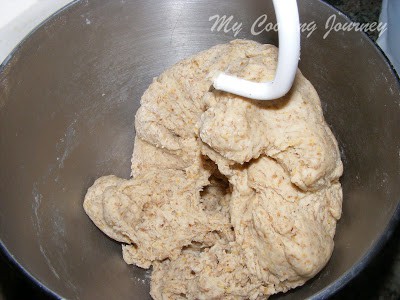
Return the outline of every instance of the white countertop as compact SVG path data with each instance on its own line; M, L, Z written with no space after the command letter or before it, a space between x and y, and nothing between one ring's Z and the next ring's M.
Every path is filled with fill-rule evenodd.
M74 0L0 0L0 64L4 60L22 39L39 24L52 14L67 4Z

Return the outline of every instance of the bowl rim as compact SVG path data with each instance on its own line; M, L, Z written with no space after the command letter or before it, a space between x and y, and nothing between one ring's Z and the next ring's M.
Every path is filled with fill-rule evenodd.
M391 217L381 235L374 242L360 259L349 269L335 281L309 298L313 300L322 299L328 299L358 276L385 245L392 235L400 220L400 201ZM22 273L25 278L26 278L48 296L58 299L63 299L63 297L53 291L32 274L14 257L0 238L0 250L15 269ZM74 0L49 16L32 29L13 49L6 57L0 65L0 76L10 64L12 59L27 40L29 40L33 34L43 26L81 1L82 0ZM400 76L387 56L376 42L367 34L363 30L359 33L376 49L383 59L384 62L388 65L398 84L400 87ZM349 15L333 5L322 0L315 0L321 4L327 6L334 11L338 13L348 21L353 21Z

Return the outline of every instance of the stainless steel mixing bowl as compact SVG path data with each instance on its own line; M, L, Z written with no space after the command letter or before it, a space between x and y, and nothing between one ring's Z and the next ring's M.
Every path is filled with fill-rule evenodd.
M75 299L149 299L149 274L138 268L126 265L122 260L120 245L109 239L94 226L82 209L83 195L97 177L108 174L128 177L134 134L134 117L140 97L153 78L175 62L199 51L233 39L232 32L212 32L209 17L215 15L233 15L235 20L243 23L243 28L236 37L253 39L266 43L277 43L277 33L269 31L256 36L250 34L251 25L260 15L267 13L270 21L274 21L272 3L266 0L234 1L191 0L187 1L170 0L164 1L149 0L123 1L90 0L77 2L55 15L36 30L18 47L0 69L0 229L1 247L27 275L52 294ZM300 68L316 88L322 100L326 118L339 141L345 169L342 180L344 192L343 216L338 225L333 256L326 267L306 285L278 298L326 298L344 285L360 271L388 238L399 216L400 174L400 89L398 80L384 56L367 36L359 32L333 32L324 40L326 20L333 14L337 15L337 22L348 22L347 18L319 0L299 0L301 22L315 22L318 28L309 38L303 32Z

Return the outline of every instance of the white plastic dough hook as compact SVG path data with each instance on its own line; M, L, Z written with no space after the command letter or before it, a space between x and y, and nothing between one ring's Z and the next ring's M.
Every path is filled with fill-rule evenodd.
M241 96L253 99L262 100L271 100L279 98L283 96L291 89L296 73L300 56L300 28L297 0L273 0L274 7L279 29L278 33L279 41L278 63L275 77L273 81L259 83L246 80L233 76L222 73L216 77L213 84L216 89L232 93Z

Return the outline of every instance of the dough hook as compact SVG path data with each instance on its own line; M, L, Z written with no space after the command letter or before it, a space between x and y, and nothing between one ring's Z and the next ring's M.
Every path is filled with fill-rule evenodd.
M275 77L273 81L259 83L246 80L233 76L221 73L216 77L213 84L216 89L228 92L245 97L258 100L273 100L284 96L291 88L294 81L300 56L300 29L298 8L296 0L273 0L276 17L279 27L278 35L279 41L278 63Z

